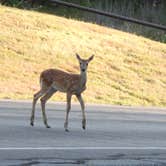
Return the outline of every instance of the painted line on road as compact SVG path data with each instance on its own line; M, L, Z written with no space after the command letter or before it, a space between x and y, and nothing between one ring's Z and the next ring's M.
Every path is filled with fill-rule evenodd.
M3 147L5 148L0 148L0 152L2 150L166 150L166 147Z

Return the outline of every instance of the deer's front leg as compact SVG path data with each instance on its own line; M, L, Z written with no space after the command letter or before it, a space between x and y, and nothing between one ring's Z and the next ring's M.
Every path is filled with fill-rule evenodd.
M85 109L85 105L82 97L81 94L77 94L76 96L80 103L82 112L82 127L85 131L86 127L86 122Z
M68 120L69 114L71 107L71 100L72 94L71 93L67 93L67 104L66 113L66 117L64 125L65 131L69 132L67 131L69 131L68 128Z

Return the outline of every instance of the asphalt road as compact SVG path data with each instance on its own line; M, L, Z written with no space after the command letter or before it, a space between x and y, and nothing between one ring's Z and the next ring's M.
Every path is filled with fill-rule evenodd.
M9 101L0 101L0 165L21 166L27 166L68 165L84 165L95 166L99 165L126 166L130 165L135 166L141 165L148 166L162 166L166 165L166 109L156 108L121 107L119 106L93 105L86 105L87 125L87 129L84 131L81 127L81 113L79 105L73 103L69 121L69 126L70 132L64 132L65 107L64 103L47 103L47 110L48 122L51 127L50 129L45 128L42 121L40 106L37 104L35 123L34 127L30 126L31 103L27 101L23 102Z

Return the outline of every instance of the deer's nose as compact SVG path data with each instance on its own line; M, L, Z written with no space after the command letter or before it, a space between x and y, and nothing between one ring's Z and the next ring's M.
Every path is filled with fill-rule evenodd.
M83 73L85 70L86 69L82 69Z

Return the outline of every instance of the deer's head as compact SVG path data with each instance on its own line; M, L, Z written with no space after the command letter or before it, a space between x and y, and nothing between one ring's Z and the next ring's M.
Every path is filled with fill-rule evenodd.
M80 66L80 71L82 72L86 72L88 67L89 62L93 59L94 55L93 55L87 59L82 59L76 52L76 56L79 62Z

